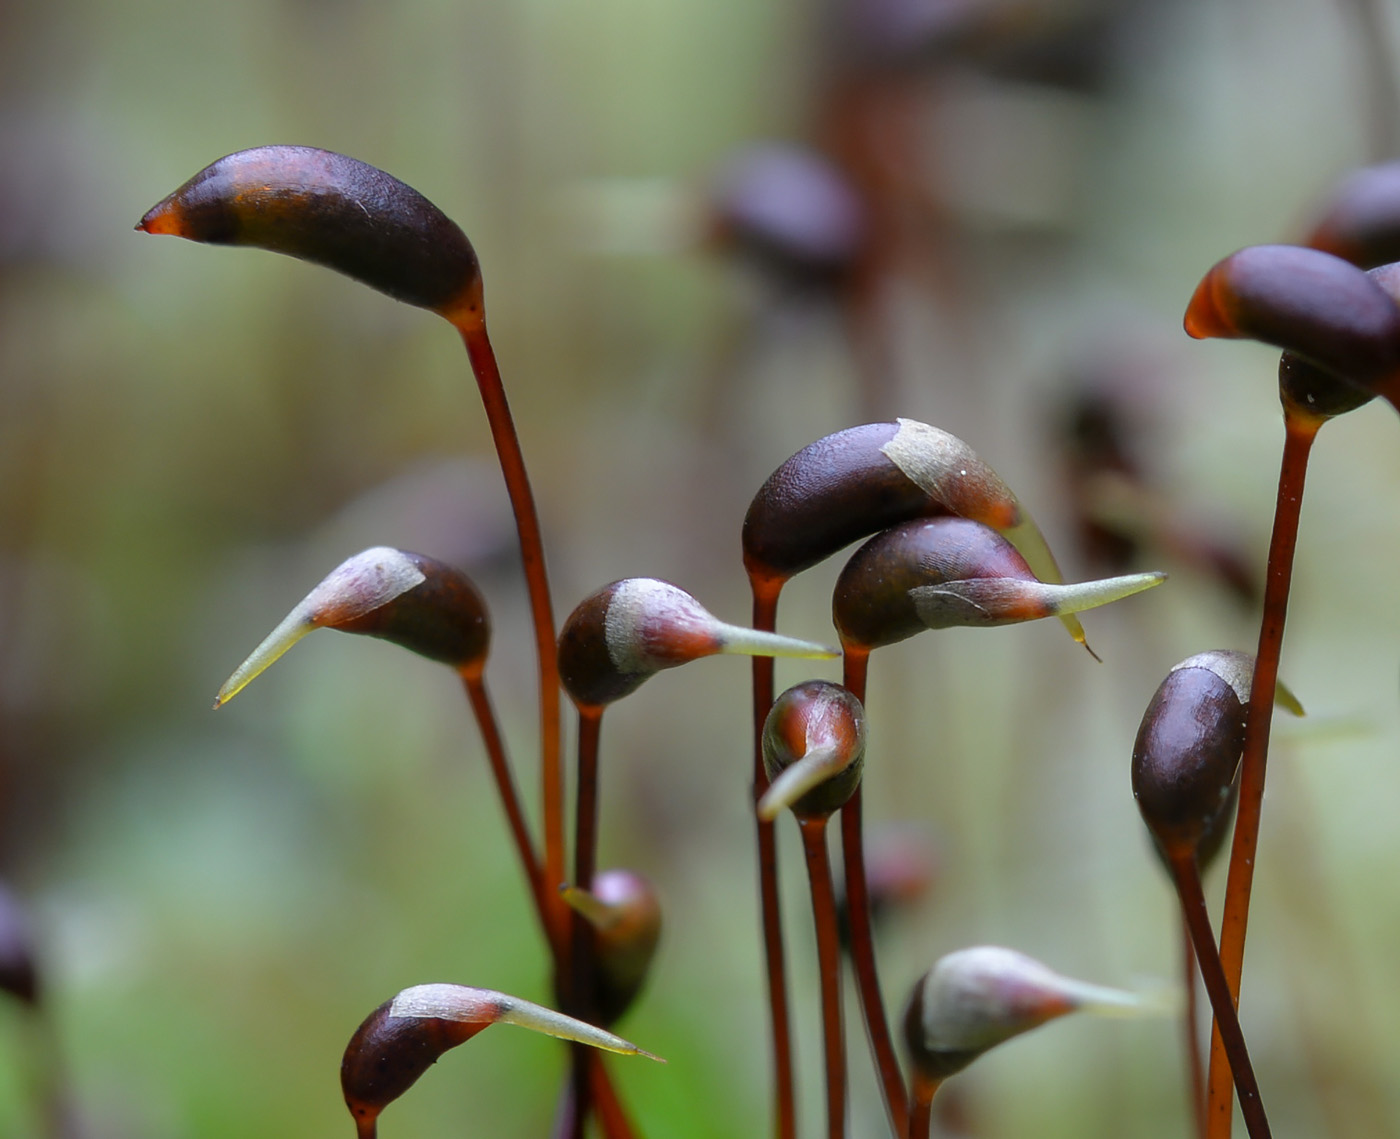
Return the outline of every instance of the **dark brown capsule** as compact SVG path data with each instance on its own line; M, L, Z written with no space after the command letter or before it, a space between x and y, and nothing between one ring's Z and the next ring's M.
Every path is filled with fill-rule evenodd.
M1267 245L1244 248L1215 265L1199 283L1184 317L1185 330L1195 338L1253 339L1290 351L1347 382L1374 389L1400 369L1400 308L1383 287L1356 266L1319 250L1283 245Z
M1370 402L1376 394L1368 389L1341 379L1327 370L1292 352L1286 351L1281 355L1278 370L1280 398L1286 410L1294 414L1301 414L1320 420L1330 419L1354 410Z
M944 517L908 522L877 535L855 552L838 578L833 597L833 618L844 645L869 650L901 641L924 630L961 626L994 626L1071 613L1124 597L1160 583L1166 577L1159 573L1137 574L1072 585L1040 582L1016 548L989 527L964 518Z
M304 636L321 627L383 638L426 658L453 666L464 676L480 675L489 646L490 629L484 600L465 573L427 556L388 547L374 547L344 561L295 607L225 682L216 699L215 708L227 702Z
M928 425L900 418L897 422L860 425L819 439L792 456L771 475L750 504L743 527L744 562L752 579L782 581L816 564L852 542L914 517L951 514L972 518L1000 530L1012 529L1024 521L1020 505L1005 483L960 439Z
M484 599L467 575L454 567L421 554L402 551L423 574L423 581L379 608L325 626L345 632L368 635L387 640L425 658L461 669L484 660L489 648L490 628Z
M659 901L649 882L640 875L628 870L610 869L595 875L590 890L571 887L562 892L567 903L586 917L594 928L598 986L597 1009L602 1025L612 1024L630 1007L645 982L659 942L662 918Z
M17 898L4 886L0 884L0 990L8 993L28 1005L37 1005L40 998L39 974L28 919Z
M1323 420L1329 419L1356 409L1371 401L1375 393L1339 378L1294 353L1285 351L1280 359L1279 372L1280 395L1285 409ZM1400 264L1385 264L1368 270L1366 275L1400 306Z
M443 1053L495 1023L512 1024L561 1039L578 1042L626 1055L644 1055L657 1061L661 1059L610 1032L555 1011L497 991L450 984L425 984L405 989L370 1014L353 1035L342 1059L341 1080L345 1101L355 1119L360 1139L374 1139L377 1117L387 1105L407 1091Z
M835 650L808 642L728 624L711 615L692 595L669 583L651 578L630 578L611 583L582 601L566 620L559 637L558 658L562 684L578 706L599 708L630 694L656 672L718 653L826 658L836 655Z
M1156 691L1142 719L1132 757L1132 786L1141 814L1160 847L1169 855L1195 854L1212 835L1225 829L1243 744L1253 658L1244 653L1219 651L1197 655L1174 667Z
M1133 752L1132 775L1134 794L1146 824L1167 860L1193 853L1202 869L1216 851L1228 826L1238 788L1236 783L1255 662L1251 654L1233 650L1215 650L1197 654L1177 664L1158 688L1143 717ZM1305 712L1293 693L1280 681L1275 688L1273 703L1300 717Z
M341 1082L345 1103L355 1119L360 1136L371 1136L378 1116L387 1105L401 1096L448 1050L467 1041L490 1025L490 1020L473 1023L434 1017L405 1017L391 1015L392 1000L383 1003L370 1014L353 1035L344 1053L341 1069Z
M449 316L479 303L480 277L475 251L459 227L417 191L378 168L337 153L308 147L278 145L246 150L225 156L204 169L146 213L136 228L152 234L170 234L206 243L256 246L326 266L399 300Z
M923 1079L938 1082L961 1070L990 1048L1068 1013L1082 1011L1113 1015L1141 1007L1141 1000L1132 994L1063 977L1026 954L997 946L981 946L948 953L915 983L903 1016L903 1035L914 1069Z
M1231 832L1231 827L1238 805L1240 780L1236 777L1228 788L1225 800L1213 818L1206 826L1198 841L1195 856L1199 873L1203 876L1217 860ZM1159 857L1165 857L1160 847L1157 847ZM1172 866L1167 862L1165 867L1172 874Z
M1356 171L1343 180L1334 192L1304 244L1339 257L1364 269L1400 261L1400 162L1389 162Z
M843 686L813 679L786 690L774 703L766 719L762 737L763 762L771 783L757 807L760 818L771 821L785 807L790 807L800 819L825 818L845 805L860 783L865 747L865 715L859 699Z
M862 204L848 180L819 154L794 146L770 144L747 148L730 162L718 179L712 201L714 238L723 246L729 247L784 280L817 286L839 284L853 268L864 244L866 225Z
M1100 505L1104 485L1128 487L1135 491L1146 486L1147 477L1141 457L1147 427L1133 402L1127 376L1097 368L1080 377L1063 396L1055 418L1054 442L1064 469L1081 550L1089 564L1120 572L1134 563L1142 545L1140 529L1107 517Z

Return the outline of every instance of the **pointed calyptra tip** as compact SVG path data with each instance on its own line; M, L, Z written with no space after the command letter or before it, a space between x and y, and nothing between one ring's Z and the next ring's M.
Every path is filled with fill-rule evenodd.
M1144 573L1080 583L1061 584L1042 582L1032 578L988 577L945 581L936 585L917 586L907 591L914 611L926 627L934 629L960 625L989 626L1016 623L1079 612L1120 600L1160 584L1167 579L1164 573ZM1098 659L1081 634L1076 640Z
M583 1044L623 1055L639 1055L660 1063L667 1063L663 1058L648 1051L623 1038L596 1026L536 1004L503 994L478 989L498 1000L497 1019L502 1023L512 1024L561 1039ZM419 988L452 989L458 986L428 986Z
M1283 708L1291 714L1299 718L1307 716L1306 710L1297 697L1281 679L1276 684L1274 698L1275 705Z
M642 1055L662 1063L666 1061L605 1030L535 1004L496 991L451 984L426 984L405 989L371 1013L352 1036L342 1060L341 1079L345 1101L363 1134L373 1134L373 1125L384 1108L408 1090L444 1052L466 1041L495 1022L513 1024L562 1039L578 1042L626 1055Z
M426 576L414 556L390 547L374 547L347 559L316 586L258 646L221 687L214 703L216 709L229 701L303 637L316 628L343 625L362 619L425 581Z
M1159 571L1119 576L1082 583L1059 585L1046 584L1045 588L1050 592L1053 614L1075 613L1123 599L1159 585L1167 580L1167 574Z
M1134 575L1103 582L1068 585L1040 580L1022 554L1005 537L979 522L954 516L915 520L883 531L855 552L839 576L833 596L833 618L844 646L869 650L898 642L924 630L966 626L989 627L1059 616L1079 643L1087 645L1082 627L1065 616L1158 584L1161 574Z
M669 582L648 578L629 578L610 583L581 602L566 619L560 633L558 649L561 678L567 692L578 706L603 707L629 694L657 672L720 653L821 658L836 657L837 651L826 646L744 628L720 621L693 596Z
M773 779L768 789L760 799L756 809L758 817L765 822L772 822L785 808L792 807L811 791L839 775L860 758L837 746L825 746L811 749L802 757L781 770Z
M924 1075L941 1078L960 1070L992 1047L1058 1017L1078 1010L1119 1014L1144 1010L1146 1002L1132 993L1087 984L1059 975L1031 957L1002 947L981 946L943 956L917 984L905 1015L905 1037L916 1068Z
M720 654L729 654L807 659L834 659L840 655L840 650L834 647L777 634L716 621L714 628Z
M304 600L268 635L229 677L218 691L213 706L215 711L231 700L253 680L290 649L297 642L318 626L307 611Z

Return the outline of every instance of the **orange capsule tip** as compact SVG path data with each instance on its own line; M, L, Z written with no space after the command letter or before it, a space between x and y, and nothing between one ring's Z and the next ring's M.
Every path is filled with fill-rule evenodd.
M136 231L157 235L165 235L182 236L183 228L179 214L167 201L158 204L146 213L134 227Z
M1196 339L1221 338L1234 338L1236 335L1221 310L1215 287L1219 265L1204 277L1197 287L1184 315L1183 326L1188 335Z

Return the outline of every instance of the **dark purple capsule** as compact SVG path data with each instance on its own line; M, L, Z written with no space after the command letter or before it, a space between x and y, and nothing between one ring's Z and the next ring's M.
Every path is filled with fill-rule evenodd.
M242 151L224 157L205 168L146 213L136 228L152 234L170 234L205 243L255 246L326 266L406 303L449 315L479 302L480 276L475 251L459 227L417 191L381 170L343 154L307 147L278 145Z

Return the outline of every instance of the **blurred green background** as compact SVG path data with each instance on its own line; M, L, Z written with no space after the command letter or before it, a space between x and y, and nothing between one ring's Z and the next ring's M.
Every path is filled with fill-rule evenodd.
M345 556L377 543L414 548L467 567L489 598L497 634L490 679L525 787L535 787L533 662L509 515L464 356L443 323L309 265L132 233L145 209L220 154L287 141L344 151L403 177L463 225L481 254L492 329L540 501L560 617L606 580L639 574L674 579L731 621L748 612L738 533L749 499L774 466L815 437L873 416L924 418L968 439L1040 518L1071 579L1097 571L1076 536L1057 427L1078 391L1112 389L1141 416L1142 480L1189 525L1220 534L1260 578L1281 439L1272 351L1250 344L1187 342L1179 317L1200 275L1242 244L1295 239L1342 172L1380 157L1364 45L1395 48L1394 6L1379 5L1380 33L1342 0L853 3L856 18L927 39L921 59L890 62L816 0L255 0L239 5L6 0L0 16L0 872L30 913L78 1137L348 1136L336 1075L342 1048L363 1015L403 986L443 979L549 1000L543 958L469 715L452 674L382 644L321 634L216 715L208 707L222 679L302 595ZM1176 984L1176 911L1132 804L1127 765L1139 716L1170 664L1206 647L1254 647L1254 617L1212 576L1160 546L1142 556L1174 576L1165 588L1085 619L1100 667L1052 624L927 635L874 657L866 799L873 824L904 823L937 849L936 881L882 930L882 968L892 1009L936 955L968 944L1007 943L1088 980L1150 990ZM1392 411L1371 406L1325 429L1315 453L1283 670L1311 717L1277 725L1244 996L1245 1026L1279 1137L1400 1133L1398 723L1400 463ZM716 1137L765 1133L768 1077L747 790L747 667L721 658L662 676L606 717L601 861L644 871L660 890L668 922L649 992L620 1030L671 1063L613 1065L646 1135ZM1065 1022L1006 1047L957 1080L961 1134L978 1137L1186 1135L1178 1028L1165 1020ZM848 162L885 243L852 323L831 293L793 288L706 236L709 187L737 149L767 138L819 144ZM501 1028L449 1056L384 1117L382 1135L547 1135L565 1055L544 1039ZM821 1121L813 949L795 836L784 826L790 954L796 981L804 1134ZM39 1043L28 1016L0 1007L0 1136L43 1136L30 1095ZM830 565L796 581L784 598L784 630L829 640ZM853 1137L884 1133L852 1002ZM780 686L809 673L784 662Z

